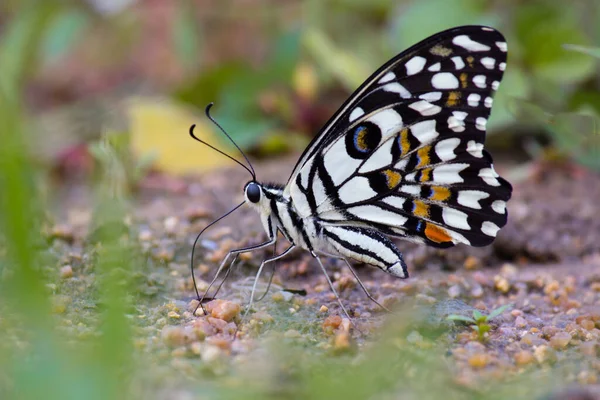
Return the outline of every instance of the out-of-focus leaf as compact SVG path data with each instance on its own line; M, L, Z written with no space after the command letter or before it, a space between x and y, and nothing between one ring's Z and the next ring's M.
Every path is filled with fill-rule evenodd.
M522 70L516 65L509 64L501 84L497 93L494 98L494 104L491 116L488 123L488 130L492 132L515 122L514 115L510 109L510 103L512 98L527 98L530 93L530 84Z
M576 92L570 100L569 105L570 109L580 111L589 108L595 109L596 114L600 115L600 92L593 90L588 90L586 91L580 91Z
M336 47L323 32L315 28L309 28L304 35L303 42L310 55L314 58L318 65L339 80L344 87L349 91L354 91L369 75L370 71L363 62L354 55L341 49Z
M174 42L176 52L179 60L187 67L192 68L197 66L199 62L200 46L200 34L194 14L194 10L189 1L179 2L176 14L175 20L172 25L173 29L172 35Z
M40 4L35 7L25 7L19 12L6 24L0 37L0 85L4 89L6 94L10 96L15 96L23 77L26 76L35 64L33 61L38 51L38 39L41 35L44 29L46 19L52 15L54 8L49 2Z
M228 144L222 141L220 137L214 135L212 130L206 122L206 118L195 113L185 106L165 100L161 101L149 99L138 99L131 102L128 109L130 121L131 143L133 153L141 160L150 153L155 155L154 166L163 171L175 174L182 174L202 171L231 163L227 159L213 150L193 140L188 133L191 125L196 123L195 135L210 144L226 152L230 151Z
M46 62L50 62L54 61L67 53L72 47L81 37L82 33L87 26L89 21L88 17L83 11L72 8L70 9L65 9L60 12L56 13L45 30L44 37L40 48L42 59Z
M413 1L407 6L397 6L397 17L393 20L391 38L395 48L405 49L431 35L446 29L461 25L480 23L490 24L494 23L483 14L486 3L478 0L433 0L429 1Z
M594 71L594 60L587 55L567 50L562 46L567 43L577 45L586 45L588 40L581 29L576 15L567 8L545 2L535 2L522 7L516 19L516 33L523 47L523 59L533 71L534 76L563 84L577 82L589 77Z
M301 31L298 29L283 34L275 43L273 52L265 69L272 80L280 80L283 82L288 82L299 60L300 53L301 37L302 39Z
M596 169L600 168L600 119L596 116L584 115L576 113L561 113L556 115L548 121L547 127L552 136L555 143L558 148L572 157L583 165Z
M585 46L569 44L562 45L565 49L583 53L592 56L596 58L600 58L600 48L596 47Z

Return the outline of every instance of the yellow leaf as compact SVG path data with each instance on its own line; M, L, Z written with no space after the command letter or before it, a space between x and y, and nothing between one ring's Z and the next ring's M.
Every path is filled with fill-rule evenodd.
M203 171L224 165L228 162L224 157L213 150L191 138L189 134L189 129L192 124L197 124L194 132L197 137L226 152L231 151L228 145L219 137L215 135L204 115L193 112L190 108L170 100L144 99L139 98L131 101L128 107L128 115L130 123L131 139L131 144L134 155L139 159L150 153L155 155L154 167L164 172L178 175Z

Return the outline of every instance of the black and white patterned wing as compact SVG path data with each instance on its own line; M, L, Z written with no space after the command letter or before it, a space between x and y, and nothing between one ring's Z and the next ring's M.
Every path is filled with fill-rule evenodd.
M491 111L493 94L499 85L506 65L506 43L502 35L491 27L465 26L439 33L421 42L394 58L369 78L334 116L306 150L297 165L285 189L301 217L315 217L330 225L352 225L373 227L384 233L440 247L448 247L460 242L480 247L491 243L499 229L506 224L506 202L511 196L511 186L494 172L491 157L483 148L487 120Z

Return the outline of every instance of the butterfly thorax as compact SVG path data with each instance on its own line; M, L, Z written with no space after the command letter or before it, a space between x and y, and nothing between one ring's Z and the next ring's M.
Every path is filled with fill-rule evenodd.
M290 197L284 194L284 186L271 183L248 182L245 187L245 198L247 203L259 213L264 229L269 236L281 231L285 238L292 244L303 248L310 251L315 250L315 239L319 236L320 226L316 218L304 218L300 217ZM254 197L252 191L256 191L255 186L261 190ZM317 248L316 250L325 250Z

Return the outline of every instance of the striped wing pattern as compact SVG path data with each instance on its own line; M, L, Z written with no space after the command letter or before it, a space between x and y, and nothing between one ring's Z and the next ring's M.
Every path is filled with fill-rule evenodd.
M372 75L350 98L325 126L302 155L284 191L289 196L301 218L316 218L325 226L341 226L373 229L385 234L440 247L447 247L460 243L478 246L490 244L507 220L506 203L511 196L512 186L495 172L490 155L483 149L487 122L493 103L493 95L500 83L506 64L506 42L500 33L488 27L468 26L444 31L425 40L397 56Z

